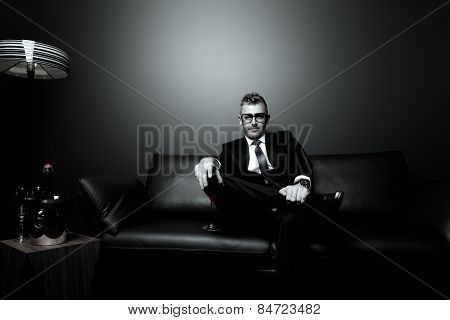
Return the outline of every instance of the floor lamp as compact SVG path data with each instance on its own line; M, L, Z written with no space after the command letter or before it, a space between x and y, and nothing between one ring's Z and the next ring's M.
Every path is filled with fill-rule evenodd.
M32 114L33 110L31 103L32 84L34 79L42 79L49 80L62 79L67 77L69 73L69 56L63 51L53 46L29 40L0 40L0 73L4 74L28 79L27 83L28 91L27 116L28 139L26 184L30 186L31 182L32 155L33 137L35 131L34 120Z

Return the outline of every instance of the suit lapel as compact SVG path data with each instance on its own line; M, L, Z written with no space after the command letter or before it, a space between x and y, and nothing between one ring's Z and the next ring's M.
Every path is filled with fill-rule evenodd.
M236 152L238 152L237 156L236 154L236 159L238 159L239 166L242 170L242 172L247 172L248 168L249 158L249 151L248 144L245 138L245 137L238 141L239 144L237 148L236 147Z
M276 165L274 161L275 157L275 145L273 140L274 138L274 134L270 132L266 132L266 137L265 141L266 145L266 149L269 161L274 168L276 167Z
M248 171L249 157L249 150L247 141L244 137L242 140L241 138L241 159L242 163L241 164L241 168L246 172Z

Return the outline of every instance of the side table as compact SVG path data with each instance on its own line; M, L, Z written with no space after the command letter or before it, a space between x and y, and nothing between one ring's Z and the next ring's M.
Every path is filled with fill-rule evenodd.
M79 234L69 233L67 241L62 244L51 246L38 246L32 245L27 242L19 243L14 240L8 240L0 241L0 299L88 299L91 289L100 247L100 240Z

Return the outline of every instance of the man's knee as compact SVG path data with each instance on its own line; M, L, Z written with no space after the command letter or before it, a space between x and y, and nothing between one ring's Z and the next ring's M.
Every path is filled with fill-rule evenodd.
M304 214L303 214L301 209L299 208L292 208L288 207L286 208L278 209L278 213L279 219L287 223L300 223L304 221L305 219Z

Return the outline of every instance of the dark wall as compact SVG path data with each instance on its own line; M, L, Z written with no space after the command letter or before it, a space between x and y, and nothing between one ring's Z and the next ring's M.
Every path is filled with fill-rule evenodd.
M273 123L284 125L309 123L314 126L305 149L311 154L374 152L388 150L404 150L410 163L413 178L417 181L448 177L450 130L447 125L450 112L450 5L444 7L298 103L290 106L440 6L444 1L332 1L213 1L209 0L165 1L47 1L5 1L19 12L0 2L0 39L30 39L57 46L68 52L72 60L70 77L60 81L36 81L32 98L39 126L34 134L36 149L33 154L35 164L50 161L56 166L56 186L67 192L73 190L78 176L93 175L136 175L137 124L158 125L184 123L197 127L203 124L236 123L239 101L245 92L256 90L267 99ZM0 75L3 119L3 169L8 164L6 186L10 189L23 178L26 96L26 82Z

